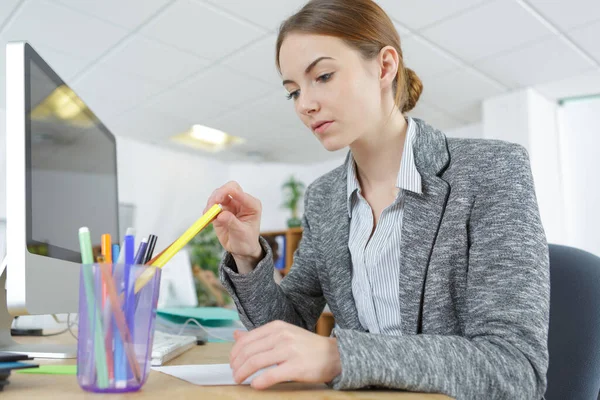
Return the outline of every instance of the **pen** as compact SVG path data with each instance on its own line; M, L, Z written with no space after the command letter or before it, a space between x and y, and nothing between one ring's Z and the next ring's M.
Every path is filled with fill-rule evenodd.
M104 257L106 263L112 264L112 250L111 235L109 234L103 234L101 237L101 252Z
M133 346L131 344L132 342L130 332L127 325L123 311L119 306L119 301L115 285L112 279L107 279L107 290L109 298L109 303L113 311L113 315L120 334L121 342L124 344L125 352L129 365L133 372L135 379L139 382L141 378L140 368L137 362ZM110 272L104 263L100 267L101 271L105 278L110 278Z
M87 308L89 323L89 332L94 335L94 357L96 366L97 378L97 383L99 388L108 388L108 375L105 344L103 339L102 328L100 317L100 313L97 309L95 298L94 283L94 279L92 270L93 256L90 233L89 228L83 227L79 229L79 239L82 263L86 265L81 265L87 302Z
M107 361L109 380L114 382L114 367L112 339L112 326L109 306L106 304L107 300L107 290L106 283L103 278L102 283L102 305L105 327L105 343L107 354ZM112 275L112 240L110 234L103 234L101 237L101 256L102 260L98 260L99 263L108 263Z
M222 210L222 206L219 204L215 204L191 226L170 246L158 257L156 259L151 265L156 267L161 268L197 234L215 219ZM139 292L139 290L151 280L154 275L154 269L149 268L144 271L135 282L135 293Z
M156 235L150 234L148 240L148 244L145 258L143 264L147 263L152 257L155 247L157 239Z
M147 238L143 238L140 244L137 252L135 257L134 264L137 265L143 264L143 262L146 256L146 252L148 244L148 240Z
M123 238L123 242L120 248L119 256L117 260L116 261L117 264L123 264L125 260L124 247L124 240ZM135 232L135 228L129 227L126 231L126 235L124 236L135 236L136 230Z
M115 281L120 283L117 289L119 293L123 292L123 302L119 303L119 310L122 304L122 311L124 314L125 324L128 325L128 304L127 293L128 277L130 270L130 266L128 266L128 262L132 255L135 237L133 235L135 232L134 228L128 228L119 252L119 265L125 263L122 270L123 272L121 279ZM128 379L131 373L131 367L127 368L126 351L128 344L124 342L124 337L115 335L115 359L114 363L116 387L121 388L126 387ZM130 333L132 332L128 329Z
M129 344L133 347L134 331L134 317L135 307L133 291L132 269L134 262L135 241L134 236L129 235L125 236L123 253L125 253L124 280L124 309L125 319L130 335L131 342ZM132 373L131 368L127 368L127 379L131 379Z
M120 250L118 244L113 244L112 247L112 251L113 261L116 263L119 257Z

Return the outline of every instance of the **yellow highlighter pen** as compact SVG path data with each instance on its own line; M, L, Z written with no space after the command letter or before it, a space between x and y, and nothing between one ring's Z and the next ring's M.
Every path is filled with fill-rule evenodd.
M195 236L213 221L223 209L220 204L215 204L193 224L174 242L164 251L149 264L152 266L161 268ZM134 292L137 293L151 280L154 275L154 269L148 268L139 276L135 283L135 287Z

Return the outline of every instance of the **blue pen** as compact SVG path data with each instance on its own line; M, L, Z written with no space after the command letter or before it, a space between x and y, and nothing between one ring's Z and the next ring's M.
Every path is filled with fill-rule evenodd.
M115 387L120 388L125 388L126 386L127 374L125 369L126 367L126 357L120 332L116 323L116 322L113 316L112 322L114 346L114 355L113 359L114 365L114 369ZM113 277L116 282L120 282L116 276L117 272L117 266L113 270Z
M146 251L148 244L148 240L147 238L143 238L141 242L135 257L134 264L137 265L143 264L146 255Z
M135 309L134 286L135 279L132 276L132 265L134 265L135 260L134 253L135 249L134 236L130 235L125 236L124 247L125 258L124 277L124 313L132 341L134 340L134 317ZM133 378L133 372L127 363L126 365L127 375L128 380ZM134 343L131 343L131 347L134 348Z
M119 259L120 248L118 244L113 244L112 247L112 253L113 263L116 264L117 264L118 257Z
M125 388L127 384L127 372L126 368L127 364L125 350L124 352L124 347L118 327L113 317L112 325L113 327L114 353L114 367L115 387L120 388ZM118 278L116 275L119 269L116 265L118 261L121 248L118 244L114 244L112 252L115 265L113 269L113 275L115 282L123 282L124 277ZM117 287L117 290L122 291L122 284L121 287Z

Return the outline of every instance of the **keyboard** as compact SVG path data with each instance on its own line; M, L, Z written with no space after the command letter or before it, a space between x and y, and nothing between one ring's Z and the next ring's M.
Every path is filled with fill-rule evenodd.
M190 336L174 335L159 331L155 331L151 356L151 366L160 366L187 351L196 345L197 338L194 336Z

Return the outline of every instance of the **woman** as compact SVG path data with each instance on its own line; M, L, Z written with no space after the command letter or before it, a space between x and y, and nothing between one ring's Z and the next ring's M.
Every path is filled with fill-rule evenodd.
M402 115L414 107L423 88L417 75L403 65L399 36L387 15L371 0L313 0L281 25L275 56L285 87L300 119L329 151L350 147L346 163L315 181L306 191L303 237L289 275L278 286L273 280L273 261L267 241L259 237L261 203L233 181L214 191L206 206L221 202L225 209L214 222L219 239L227 251L221 266L221 279L233 298L248 332L238 332L229 360L238 383L264 367L274 366L252 381L253 388L264 388L283 381L326 382L338 389L382 387L442 393L462 399L541 399L546 387L549 284L547 245L540 221L527 154L521 146L498 141L451 139L425 122ZM338 324L329 338L311 333L327 302Z

